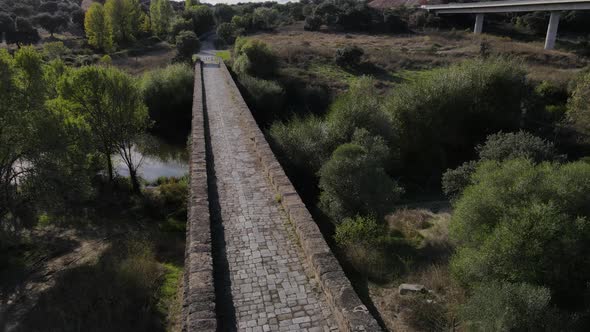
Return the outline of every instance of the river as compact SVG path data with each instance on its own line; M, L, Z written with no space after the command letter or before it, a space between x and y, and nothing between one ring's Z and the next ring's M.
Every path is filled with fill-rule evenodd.
M188 174L188 153L185 145L175 144L171 144L155 136L146 136L137 143L133 148L134 156L133 158L135 162L141 161L138 174L141 178L149 182L153 182L160 177L181 177ZM119 176L129 176L128 168L119 155L113 156L114 169Z

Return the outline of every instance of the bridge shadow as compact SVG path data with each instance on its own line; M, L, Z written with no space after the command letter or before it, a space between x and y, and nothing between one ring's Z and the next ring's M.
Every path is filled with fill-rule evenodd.
M232 332L237 331L236 314L231 292L231 283L229 265L227 257L226 243L224 226L222 220L219 200L217 180L215 169L215 162L212 150L209 122L205 92L205 88L204 79L202 78L203 94L202 98L203 102L203 109L207 167L207 175L209 202L209 206L211 221L212 249L214 276L214 284L216 296L217 330L225 332ZM219 67L219 64L205 64L204 62L203 67Z

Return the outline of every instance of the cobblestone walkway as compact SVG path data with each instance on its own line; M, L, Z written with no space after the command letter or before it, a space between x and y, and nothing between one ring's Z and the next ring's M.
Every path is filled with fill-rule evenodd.
M229 277L225 284L228 301L223 307L232 309L232 313L221 313L224 322L234 321L236 326L223 326L222 330L255 331L328 331L336 329L324 296L306 264L290 224L275 198L273 191L262 171L243 129L240 125L239 116L235 106L236 97L226 81L219 67L212 64L205 64L203 70L205 95L210 137L210 143L214 166L215 183L212 190L216 190L217 202L212 205L214 223L220 223L223 241L215 240L216 245L225 243L224 250L217 249L218 255L223 255Z

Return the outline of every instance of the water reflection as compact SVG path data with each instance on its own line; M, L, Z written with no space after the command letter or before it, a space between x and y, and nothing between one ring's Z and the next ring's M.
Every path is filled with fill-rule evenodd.
M182 177L188 173L188 155L186 146L170 144L155 136L146 136L137 142L133 149L134 155L134 162L140 163L138 173L141 178L149 182L155 181L158 178L163 176L170 177ZM129 172L126 165L119 155L113 156L113 161L116 173L122 176L129 176Z

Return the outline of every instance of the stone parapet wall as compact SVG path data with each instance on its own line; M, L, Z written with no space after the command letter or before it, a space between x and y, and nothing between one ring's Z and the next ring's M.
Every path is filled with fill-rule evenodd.
M240 99L235 102L240 108L243 125L259 159L276 193L280 196L281 204L294 227L305 255L330 304L332 311L341 331L383 331L376 320L361 301L326 242L317 225L280 165L240 93L225 64L221 61L221 68L230 88L235 90L233 95Z
M189 155L190 159L189 168L190 179L188 201L188 213L186 239L182 323L182 330L188 332L213 332L217 330L217 323L215 309L215 293L213 277L212 243L208 193L206 146L202 70L201 64L199 61L195 66L194 94L193 99L191 141Z

